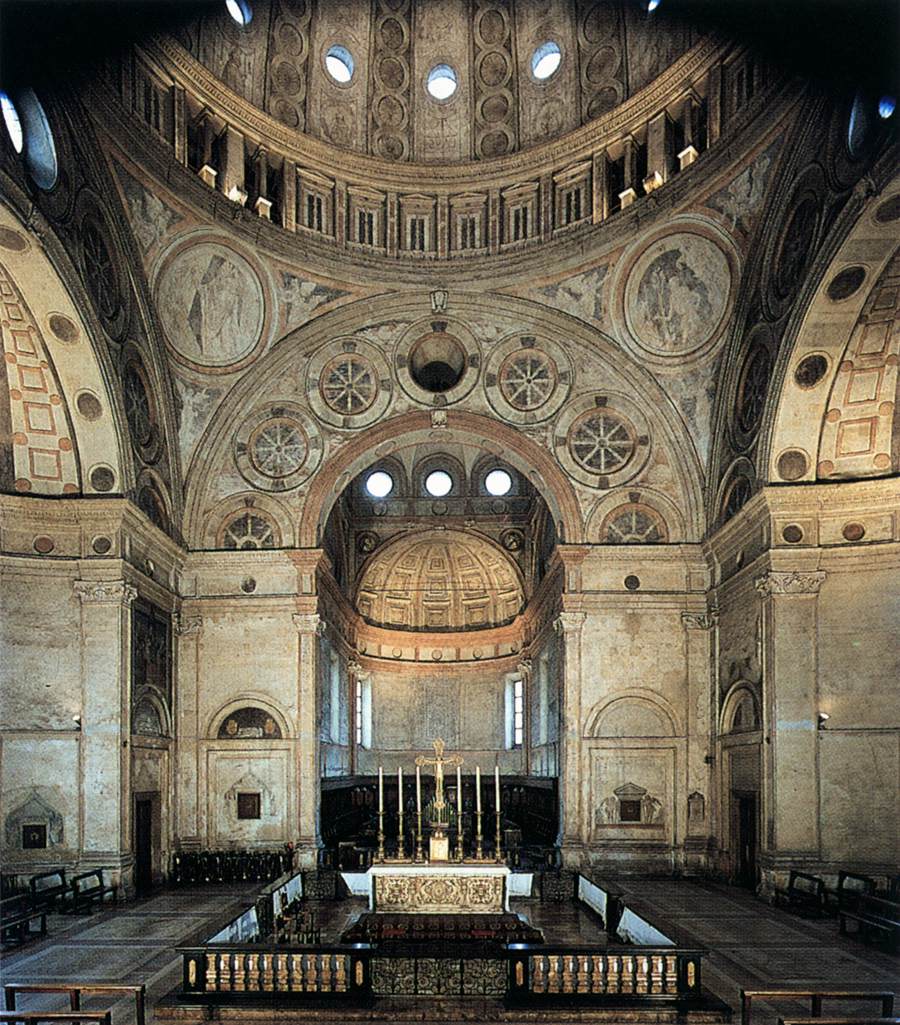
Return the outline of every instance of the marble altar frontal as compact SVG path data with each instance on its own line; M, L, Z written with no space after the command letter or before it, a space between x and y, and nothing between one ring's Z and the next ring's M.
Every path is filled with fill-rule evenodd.
M375 865L366 874L369 881L369 906L372 911L411 914L501 913L509 909L509 867L493 865L411 865L407 866Z

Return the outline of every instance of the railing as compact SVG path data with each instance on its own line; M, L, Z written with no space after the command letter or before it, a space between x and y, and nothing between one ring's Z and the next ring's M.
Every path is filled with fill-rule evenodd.
M699 994L701 987L701 962L703 951L667 948L601 948L582 946L553 946L539 949L527 948L518 954L511 953L509 990L510 996L555 996L559 995L629 997L636 996L681 998Z
M607 114L566 136L521 154L469 164L432 167L348 154L292 130L230 92L215 76L172 41L162 37L107 67L106 82L144 129L142 135L168 145L174 161L190 169L211 189L291 232L364 255L420 259L462 259L522 250L601 222L663 186L719 142L725 131L770 100L776 87L775 74L751 54L710 38L689 51L655 83Z
M257 882L268 882L274 880L292 868L293 852L286 849L275 850L220 850L175 852L171 857L170 882L175 885L197 885L210 883Z

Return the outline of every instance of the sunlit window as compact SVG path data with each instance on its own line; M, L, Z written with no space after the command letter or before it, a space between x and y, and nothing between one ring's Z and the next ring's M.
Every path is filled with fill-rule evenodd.
M27 89L17 97L18 102L17 106L24 144L26 166L36 185L42 190L49 191L55 186L58 178L58 159L52 131L42 105L33 90Z
M252 20L252 9L246 0L226 0L225 5L228 12L232 19L240 26L246 26Z
M531 64L532 73L537 80L545 80L551 77L559 67L562 59L560 48L555 41L547 41L536 49L532 55Z
M15 106L9 97L5 92L0 92L0 107L5 125L11 141L17 153L21 153L23 148L23 135L21 123Z
M524 718L525 714L524 703L524 680L520 679L514 681L513 688L513 744L516 748L524 746Z
M512 486L512 479L509 473L502 469L494 469L488 473L485 479L485 487L489 494L493 496L498 497L508 494Z
M444 497L451 491L453 484L450 474L442 470L435 470L428 474L425 481L425 488L429 495L436 497Z
M449 99L456 91L458 84L457 75L453 68L445 64L439 64L429 72L426 82L426 89L432 97L441 101Z
M896 99L892 96L886 95L881 97L878 104L878 110L879 116L883 119L888 119L893 116L896 108Z
M369 495L375 498L385 498L392 492L394 485L394 481L390 474L385 471L377 470L370 474L365 481L365 488Z
M344 46L334 45L328 51L325 58L326 69L332 78L340 84L346 84L351 81L354 71L354 61L352 55Z

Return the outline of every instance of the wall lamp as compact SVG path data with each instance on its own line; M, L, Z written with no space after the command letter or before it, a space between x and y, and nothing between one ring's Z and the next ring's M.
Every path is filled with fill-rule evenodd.
M826 729L826 724L830 717L829 713L822 712L818 712L818 719L817 728L821 731Z

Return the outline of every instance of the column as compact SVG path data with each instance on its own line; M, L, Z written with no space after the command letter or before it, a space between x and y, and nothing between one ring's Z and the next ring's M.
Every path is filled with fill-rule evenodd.
M754 581L762 603L763 645L763 731L766 738L765 805L767 812L761 839L763 850L791 861L819 855L819 831L817 752L818 705L817 682L817 596L826 575L823 571L770 571Z
M564 864L575 867L580 863L584 842L583 804L582 787L588 784L581 763L581 735L582 637L586 614L582 612L565 611L560 613L555 625L562 638L562 663L561 756L559 781L560 789L560 834Z
M81 675L82 697L81 730L81 777L82 867L101 865L111 867L126 891L131 888L133 859L130 840L130 751L130 606L137 596L137 590L123 580L105 581L75 580L74 590L81 604Z
M293 615L293 621L299 635L298 654L298 740L297 763L298 795L298 834L297 838L298 862L301 867L314 868L317 863L319 849L321 845L319 823L320 779L318 730L318 683L319 639L324 632L324 623L316 612L301 612Z
M681 616L685 633L688 703L686 720L687 744L686 788L675 818L687 815L684 834L685 857L696 867L706 867L706 858L713 847L713 785L711 763L706 760L714 752L714 686L712 670L712 649L718 614L714 611L696 613L685 611Z
M177 702L176 751L176 819L175 832L178 848L184 850L202 848L200 821L201 795L199 791L200 767L200 742L198 712L198 699L200 656L203 621L201 615L181 613L174 614L173 624L176 641L175 673Z

